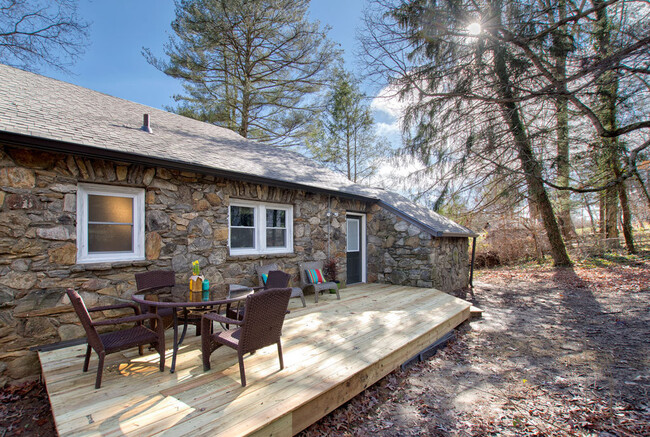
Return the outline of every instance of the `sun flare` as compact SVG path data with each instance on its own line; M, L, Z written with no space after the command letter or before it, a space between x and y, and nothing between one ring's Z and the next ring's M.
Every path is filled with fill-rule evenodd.
M477 22L474 22L469 25L467 29L469 34L475 36L480 34L482 29L481 26L481 24Z

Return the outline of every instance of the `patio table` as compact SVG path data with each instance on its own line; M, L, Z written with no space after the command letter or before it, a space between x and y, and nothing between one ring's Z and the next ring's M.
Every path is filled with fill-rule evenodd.
M173 326L174 336L172 362L170 372L174 374L178 349L184 339L187 329L189 309L212 309L217 306L218 310L223 306L227 309L230 305L244 301L247 295L253 292L254 288L243 286L230 286L229 294L229 298L218 297L215 290L210 290L210 296L209 300L203 301L189 301L189 289L183 294L179 296L178 293L174 293L170 296L165 296L170 300L157 301L140 294L134 294L132 298L134 302L148 307L150 312L155 313L161 308L172 308ZM183 330L180 341L178 337L178 310L183 309Z

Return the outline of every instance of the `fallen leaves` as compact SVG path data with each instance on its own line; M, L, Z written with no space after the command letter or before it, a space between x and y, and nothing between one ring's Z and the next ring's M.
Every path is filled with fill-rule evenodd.
M650 435L650 408L646 400L650 385L647 362L650 333L650 261L646 259L605 267L581 266L571 269L536 267L491 270L479 273L473 293L474 303L484 310L484 317L462 330L455 340L427 361L415 364L405 371L396 371L304 431L301 436L395 436L420 435L443 436L631 436Z
M0 436L56 436L48 399L46 391L41 381L31 381L19 385L3 387L0 391Z

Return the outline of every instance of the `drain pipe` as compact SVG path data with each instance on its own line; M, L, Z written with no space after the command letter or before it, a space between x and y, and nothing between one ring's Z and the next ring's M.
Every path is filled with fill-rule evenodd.
M472 250L471 259L470 272L469 285L472 289L473 287L473 278L475 259L476 243L477 237L473 237L472 240Z
M331 195L328 195L328 206L327 215L326 213L328 220L328 229L327 236L328 234L327 243L327 258L329 259L331 258L330 253L331 223Z

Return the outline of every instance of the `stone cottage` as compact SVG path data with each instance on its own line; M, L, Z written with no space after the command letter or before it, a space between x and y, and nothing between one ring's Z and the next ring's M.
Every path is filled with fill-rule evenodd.
M178 281L188 280L192 260L199 260L204 275L213 283L254 285L256 265L275 262L297 278L299 262L335 258L341 280L349 282L379 282L452 290L468 285L468 241L475 233L395 193L358 185L294 152L254 142L222 128L0 64L0 384L39 373L36 354L27 350L31 346L82 337L83 332L64 295L67 287L78 289L89 306L113 303L115 299L129 299L135 290L134 273L154 269L175 269Z

